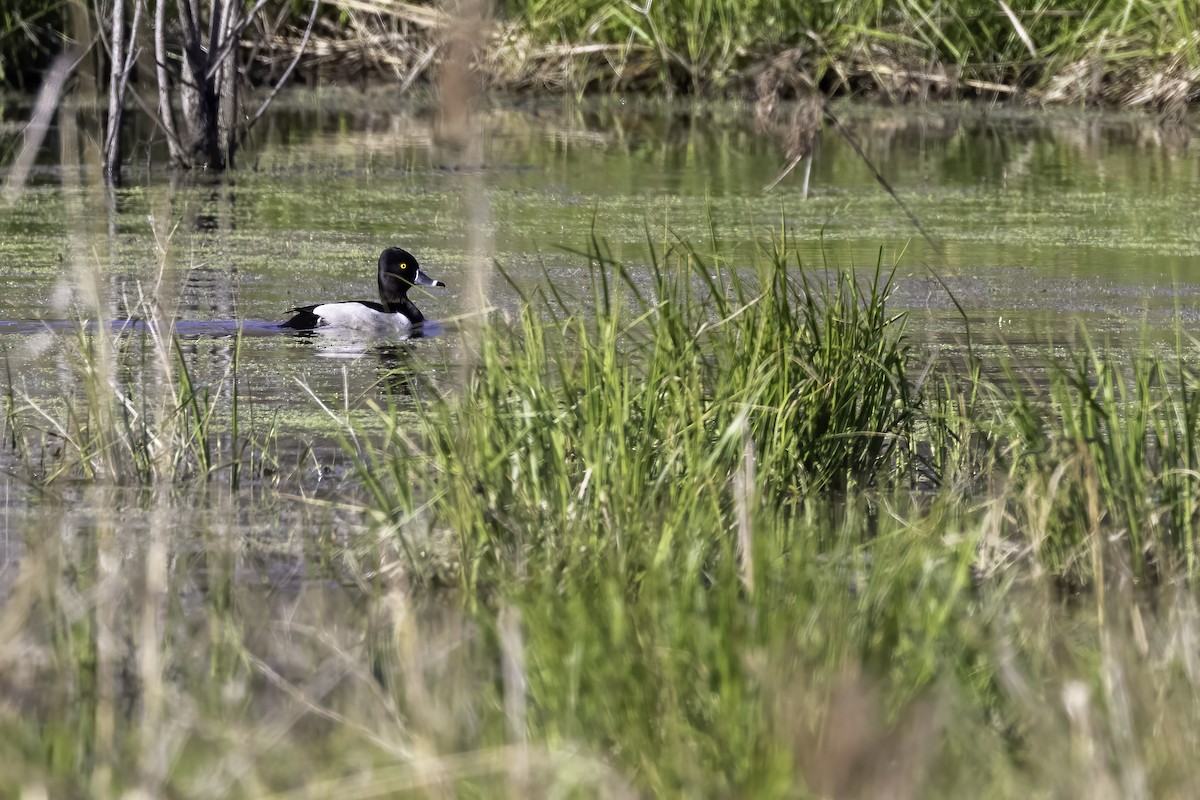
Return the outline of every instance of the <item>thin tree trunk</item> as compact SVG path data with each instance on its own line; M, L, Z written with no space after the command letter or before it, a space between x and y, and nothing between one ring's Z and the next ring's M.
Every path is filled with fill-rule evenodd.
M165 0L158 0L155 24L155 42L159 89L159 114L168 137L173 164L221 170L232 168L239 143L240 95L238 68L238 41L245 28L268 0L258 0L245 12L242 0L209 0L205 5L208 17L201 17L201 0L175 0L178 9L183 58L178 84L182 110L182 129L177 127L171 104L170 76L166 67L165 22Z
M208 53L218 44L213 41L214 30L210 28L207 43L201 32L198 0L177 0L183 32L184 57L181 74L181 93L185 123L187 156L191 165L220 169L224 165L216 141L216 98L212 86Z
M207 50L201 49L198 41L195 52L197 61L196 72L199 93L198 126L194 134L198 137L199 150L203 155L202 165L211 169L222 170L226 167L224 149L221 145L219 134L220 102L216 80L216 55L222 46L222 22L228 5L220 0L211 0Z
M123 0L114 0L111 21L111 36L109 94L109 106L103 156L105 181L110 184L119 183L121 174L121 146L120 131L123 106L122 77L125 67L125 35L124 4Z
M212 50L220 60L213 84L219 99L217 111L217 140L227 168L232 169L234 165L235 134L238 84L237 78L236 39L240 31L240 20L235 1L224 4L220 28L219 46L215 44Z
M115 0L111 21L112 32L110 49L109 98L109 111L106 123L103 156L105 181L111 185L120 183L122 167L122 128L125 96L128 86L128 80L139 51L136 42L144 0L134 0L133 20L127 27L124 20L124 0Z
M171 98L169 74L167 68L167 54L165 40L165 24L167 0L156 0L154 31L154 41L156 76L158 86L159 120L166 134L171 165L177 167L186 165L187 161L177 132Z
M127 90L129 77L132 72L135 62L141 53L141 49L137 43L142 13L146 0L134 0L134 7L133 18L129 28L129 33L126 46L126 56L124 65L121 72L120 89L122 100Z
M192 0L177 0L177 8L180 24L183 51L180 70L180 97L185 137L183 141L187 151L187 157L191 162L195 136L199 89L197 74L197 58L196 53L200 48L200 35L197 22L197 10Z

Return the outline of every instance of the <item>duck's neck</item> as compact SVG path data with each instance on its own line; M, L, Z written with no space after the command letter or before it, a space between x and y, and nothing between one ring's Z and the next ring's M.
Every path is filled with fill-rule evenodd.
M398 312L404 315L413 326L422 323L424 319L423 315L412 301L405 294L396 299L389 301L384 301L385 307L391 312Z

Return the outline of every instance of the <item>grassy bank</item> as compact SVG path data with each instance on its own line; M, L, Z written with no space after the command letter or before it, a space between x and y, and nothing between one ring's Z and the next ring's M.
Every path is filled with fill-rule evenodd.
M898 100L969 95L1059 103L1097 103L1175 110L1195 99L1200 53L1192 12L1176 3L1081 2L1064 4L971 2L950 4L931 2L737 3L700 1L624 7L609 3L508 2L500 16L510 21L512 49L542 56L541 64L530 58L530 79L559 70L566 85L639 86L694 92L765 90L777 83L794 92L806 79L832 93L867 91Z
M226 377L201 387L169 335L80 334L78 391L36 408L11 390L6 445L13 475L69 502L29 502L10 515L0 620L0 790L7 794L213 796L569 793L590 796L1016 796L1188 796L1200 778L1194 760L1200 687L1192 644L1200 623L1193 592L1198 385L1184 338L1172 350L1112 353L1087 341L1032 377L964 354L937 360L908 341L905 316L887 309L893 264L849 274L800 263L783 240L739 261L684 245L651 250L642 265L616 263L592 245L590 297L527 290L523 313L466 336L454 370L411 363L364 400L372 424L342 427L349 472L331 499L290 502L304 487L276 473L279 490L265 503L261 435L235 402L236 348ZM256 540L244 522L264 513L273 531L295 528L297 537ZM120 379L138 340L148 381Z
M735 94L768 101L816 86L827 94L868 93L896 101L971 96L1043 103L1139 107L1178 117L1200 94L1200 47L1195 10L1187 4L1155 0L1129 3L1095 0L1054 5L1031 1L944 3L928 0L883 4L858 0L805 4L719 0L637 4L567 0L506 0L493 7L476 65L484 79L495 86L581 93L588 90L707 95ZM453 40L462 20L444 5L338 0L322 5L296 76L310 82L379 78L399 81L405 88L438 74L444 43ZM57 49L67 18L61 2L22 0L0 16L0 80L30 92ZM242 36L259 80L280 76L300 48L311 8L307 2L272 8Z

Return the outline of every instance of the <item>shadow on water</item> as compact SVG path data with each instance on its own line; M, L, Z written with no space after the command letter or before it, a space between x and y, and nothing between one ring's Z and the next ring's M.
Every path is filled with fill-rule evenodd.
M333 346L319 351L317 355L327 355L329 351L361 354L378 347L395 346L389 343L427 339L452 333L457 329L454 324L427 321L420 328L385 337L369 335L359 331L335 328L323 328L297 331L283 326L281 322L262 320L216 320L212 321L180 320L173 325L175 334L183 338L248 336L252 337L289 336L301 341L309 340L315 344ZM0 335L11 334L65 333L79 329L81 323L61 320L0 320ZM139 334L149 332L151 327L144 321L132 319L109 322L108 327L113 334ZM90 331L96 329L96 322L84 322L83 328Z

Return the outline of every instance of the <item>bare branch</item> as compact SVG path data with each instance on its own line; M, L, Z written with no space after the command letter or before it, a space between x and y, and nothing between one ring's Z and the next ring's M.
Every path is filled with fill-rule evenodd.
M403 80L398 90L399 95L407 92L411 85L420 74L430 63L440 46L440 43L435 40L427 49L416 61L412 66L409 72Z
M210 56L207 77L211 79L230 50L237 45L241 34L250 23L259 10L266 4L267 0L259 0L247 14L231 27L227 36L220 40L210 41Z
M198 41L200 36L198 28L197 17L197 10L193 6L191 0L177 0L177 6L179 13L181 24L184 26L183 37L186 42Z
M134 47L141 18L141 13L146 0L134 0L134 13L132 22L130 27L129 44L126 51L126 59L122 71L121 93L123 97L128 84L128 78L131 73L135 62L141 51L140 47Z
M242 130L240 138L243 141L245 137L263 114L284 85L300 59L305 49L317 16L320 3L320 0L314 0L312 10L302 40L294 58L285 71L271 92L256 112L248 121Z
M109 104L104 149L104 172L107 183L115 183L120 181L120 133L123 97L121 90L123 83L121 74L125 64L125 39L124 0L114 0L112 11L110 37ZM103 28L102 22L98 27Z

